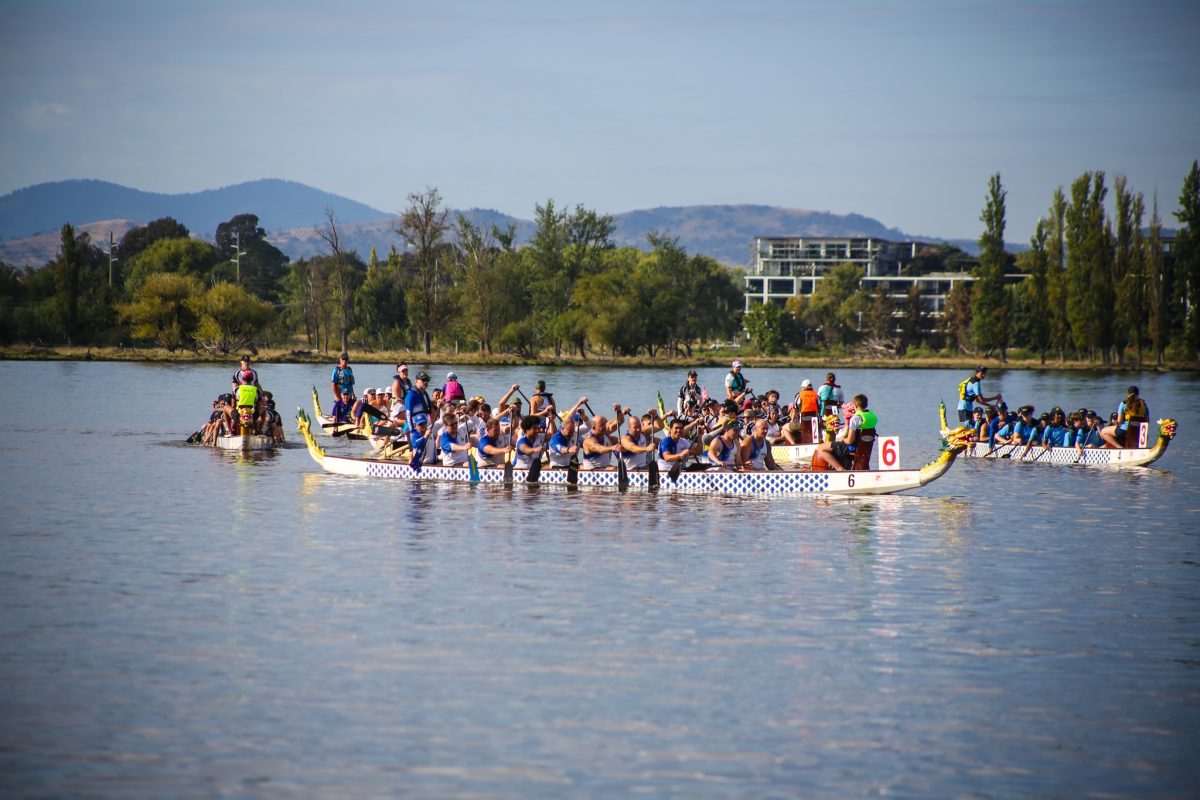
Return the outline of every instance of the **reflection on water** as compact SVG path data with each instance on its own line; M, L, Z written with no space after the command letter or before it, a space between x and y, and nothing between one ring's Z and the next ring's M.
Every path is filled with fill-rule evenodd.
M889 497L712 497L535 486L406 484L323 475L300 445L247 455L181 445L206 413L204 400L228 381L226 368L179 369L136 433L121 424L116 388L143 383L149 372L138 365L0 365L0 394L11 416L0 425L0 633L6 645L0 669L0 790L7 796L157 796L210 795L345 796L958 796L1189 796L1200 781L1192 751L1200 730L1190 699L1200 695L1194 650L1200 636L1198 449L1180 446L1200 432L1200 394L1181 376L1138 376L1155 407L1178 409L1180 437L1157 469L1117 471L964 460L929 488ZM905 465L925 463L937 453L936 404L962 380L956 371L837 370L848 391L869 387L887 431L902 436ZM672 371L457 369L471 393L546 376L555 391L653 401L654 390L681 383ZM1008 373L992 378L1007 397L1116 396L1129 377ZM97 390L70 424L89 433L59 444L65 421L38 414L12 386L38 384L53 395L81 382ZM322 368L262 366L276 397L304 403ZM754 370L755 381L788 388L806 375L797 370ZM326 438L330 452L359 453L362 445Z

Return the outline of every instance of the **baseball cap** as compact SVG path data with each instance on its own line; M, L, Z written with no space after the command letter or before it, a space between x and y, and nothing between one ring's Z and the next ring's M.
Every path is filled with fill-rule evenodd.
M454 372L452 371L447 373L447 380L457 380L458 375Z
M339 355L339 360L348 360L349 356L348 357L348 353L344 352Z
M430 377L428 373L423 371L417 375L417 380L429 381Z
M734 360L731 365L731 368L738 368L742 366L742 362L739 361L741 360Z
M812 382L808 379L804 379L801 384L801 388L812 388Z
M421 413L413 415L412 421L413 425L427 425L429 421L427 414Z
M698 374L696 370L692 369L687 372L688 377L698 377Z
M403 363L397 365L397 371L403 371L408 369L408 365Z
M372 388L366 388L364 391L364 395L371 395L376 393L376 390Z

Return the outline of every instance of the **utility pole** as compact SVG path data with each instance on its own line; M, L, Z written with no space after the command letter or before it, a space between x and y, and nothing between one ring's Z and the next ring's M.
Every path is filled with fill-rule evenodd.
M236 283L240 286L240 257L248 253L240 250L240 233L235 233L235 256L230 260L235 263L236 271Z
M114 258L115 245L114 234L110 229L109 236L109 248L107 252L108 258L108 285L111 290L113 283L113 263L120 259Z

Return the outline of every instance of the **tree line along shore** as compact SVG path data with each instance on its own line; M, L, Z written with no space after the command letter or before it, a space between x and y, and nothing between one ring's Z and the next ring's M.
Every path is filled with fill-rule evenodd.
M903 299L863 288L861 266L847 262L824 273L812 294L744 309L742 273L704 255L688 254L675 238L651 233L645 249L614 245L614 219L581 206L565 211L551 201L536 207L532 241L518 246L513 227L485 230L459 215L452 221L436 187L413 193L392 227L397 241L386 254L346 251L332 210L317 230L328 254L293 262L268 242L255 214L240 214L219 225L211 243L167 217L131 230L106 250L65 223L58 258L38 270L0 265L0 357L96 358L206 361L243 351L280 353L280 360L308 361L310 353L405 353L404 359L451 363L715 363L722 343L741 342L735 354L799 364L962 365L1025 362L1063 367L1190 367L1199 363L1200 327L1200 169L1194 161L1182 185L1175 236L1165 236L1158 209L1117 175L1110 200L1104 172L1092 171L1053 191L1048 213L1037 222L1028 250L1014 256L1005 250L1006 194L998 172L988 180L977 261L951 245L931 246L904 269L916 276L969 267L974 283L957 282L936 317L915 290Z

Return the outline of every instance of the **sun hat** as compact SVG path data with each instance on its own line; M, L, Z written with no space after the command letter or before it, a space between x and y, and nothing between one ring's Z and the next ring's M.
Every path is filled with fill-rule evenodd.
M404 371L408 369L408 365L404 363L402 363L397 365L397 371Z

